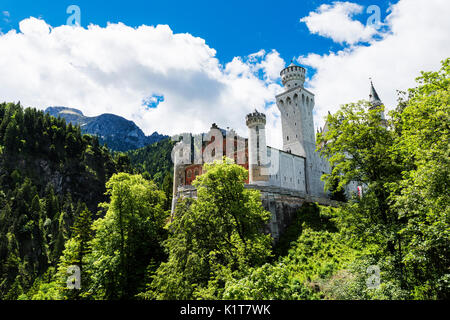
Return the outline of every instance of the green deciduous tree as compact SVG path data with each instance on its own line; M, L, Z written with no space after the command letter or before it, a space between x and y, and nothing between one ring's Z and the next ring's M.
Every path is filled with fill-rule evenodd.
M418 87L408 90L408 96L400 98L398 108L390 113L390 119L386 126L379 113L383 107L375 108L364 102L343 106L337 114L328 116L328 132L318 135L318 142L325 146L320 150L330 161L334 171L325 177L328 186L339 180L339 187L343 187L354 181L364 184L367 188L362 199L354 199L337 210L336 220L342 233L362 250L370 252L367 256L369 260L376 261L384 267L384 281L387 286L398 293L389 294L385 292L380 297L404 296L407 291L413 299L448 298L450 293L449 258L450 241L449 194L450 141L449 136L450 106L450 59L443 61L441 70L434 72L425 72L417 79Z
M398 129L401 133L396 140L396 152L404 157L404 167L412 170L404 170L402 180L397 184L393 184L392 188L395 192L393 208L398 211L399 217L407 222L401 233L407 241L404 247L405 255L403 260L407 269L408 286L414 297L420 299L450 299L450 191L450 59L446 59L442 64L441 70L434 72L423 72L421 77L417 79L419 84L416 88L410 89L408 97L401 102L400 106L393 115L396 120Z
M161 265L152 284L153 296L158 299L185 299L200 298L205 299L220 298L224 289L226 280L232 277L240 277L252 267L258 266L264 263L270 255L271 236L263 233L264 228L270 217L270 213L264 210L261 201L259 191L245 189L244 184L247 178L248 172L240 166L233 164L230 160L226 160L222 163L218 162L205 165L204 169L206 173L195 180L194 185L197 189L197 199L184 201L177 206L173 222L170 227L170 236L164 245L169 253L169 260Z
M133 297L144 289L149 264L161 261L163 254L160 244L164 235L163 227L168 216L167 212L163 210L165 198L163 192L159 191L154 183L144 179L142 176L122 173L113 176L107 183L107 192L111 198L110 202L102 205L106 210L106 216L95 221L94 226L95 236L92 242L92 252L90 256L90 275L92 283L91 291L96 299L129 299Z
M370 103L362 101L358 103L345 105L336 113L327 117L328 125L328 131L318 135L318 144L325 144L320 150L321 154L328 159L332 168L332 172L324 176L327 187L331 187L338 181L338 190L348 185L353 181L365 186L365 193L363 199L354 199L345 205L338 216L339 225L348 235L348 239L359 241L364 245L377 245L387 253L396 256L397 267L400 271L403 267L401 263L401 237L399 232L403 225L396 212L390 205L390 184L400 180L403 162L393 150L394 142L396 137L394 131L389 128L381 116L384 106L373 108Z

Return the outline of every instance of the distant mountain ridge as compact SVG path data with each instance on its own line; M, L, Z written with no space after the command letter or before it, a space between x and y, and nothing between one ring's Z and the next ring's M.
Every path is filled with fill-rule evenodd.
M60 117L65 119L67 123L71 123L80 126L82 133L94 135L98 136L101 143L106 144L111 150L123 152L142 148L167 138L169 137L156 132L147 137L144 133L134 122L113 114L104 114L94 117L87 117L78 109L63 107L49 107L44 111L54 117Z

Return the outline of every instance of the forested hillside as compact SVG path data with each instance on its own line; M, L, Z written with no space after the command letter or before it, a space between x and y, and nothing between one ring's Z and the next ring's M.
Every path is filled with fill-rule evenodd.
M57 264L65 243L72 233L71 227L75 219L87 208L96 214L99 203L106 200L105 191L105 184L114 173L123 170L106 148L99 145L98 139L87 135L81 135L80 128L31 108L24 109L20 104L2 103L0 107L0 297L14 299L24 290L32 285L37 276L41 275L51 266Z
M166 203L165 208L170 210L173 190L173 172L174 168L171 155L174 143L170 138L168 138L140 149L129 151L125 154L129 157L131 165L136 172L142 174L146 178L153 181L165 192L166 198Z
M317 135L321 154L329 159L333 172L323 176L327 188L338 193L351 181L358 181L365 187L361 196L354 195L337 207L325 207L306 203L276 245L263 231L271 216L262 205L259 191L245 188L248 172L230 159L205 164L204 173L193 182L199 194L196 199L180 199L172 217L169 212L172 166L170 159L172 144L169 140L126 154L117 153L113 156L92 137L81 135L79 129L33 109L23 110L19 104L1 104L0 159L0 299L72 300L169 299L450 299L450 59L446 59L439 71L423 73L417 80L417 86L400 95L398 104L385 121L381 115L384 105L374 108L368 101L362 101L342 106L337 113L328 116L328 131ZM80 270L81 278L68 278L74 269Z

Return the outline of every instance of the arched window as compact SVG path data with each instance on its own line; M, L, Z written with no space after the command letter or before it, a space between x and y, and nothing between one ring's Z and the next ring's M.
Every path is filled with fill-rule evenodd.
M188 170L187 173L187 177L189 180L192 176L192 174L191 170Z
M291 100L289 96L286 100L286 103L290 105L291 104Z

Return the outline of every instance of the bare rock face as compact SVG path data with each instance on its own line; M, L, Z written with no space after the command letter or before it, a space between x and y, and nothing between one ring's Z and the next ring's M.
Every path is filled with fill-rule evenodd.
M147 137L144 133L134 122L113 114L105 114L95 117L87 117L79 110L71 108L61 107L48 107L45 112L55 117L60 117L65 119L69 123L80 126L83 133L98 136L101 143L104 144L106 143L109 148L115 151L127 151L141 148L167 138L167 137L156 132Z

